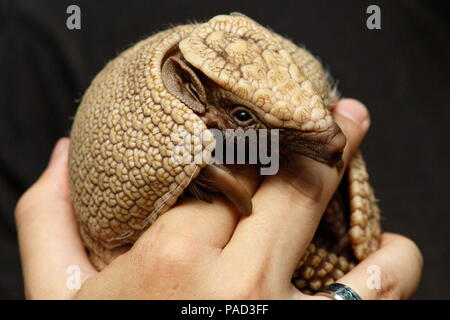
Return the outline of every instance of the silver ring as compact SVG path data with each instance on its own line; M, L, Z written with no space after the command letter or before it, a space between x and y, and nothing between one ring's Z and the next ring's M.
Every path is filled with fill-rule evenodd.
M333 283L317 293L316 295L322 295L333 299L334 300L362 300L361 298L354 290L347 286L343 284L339 283Z

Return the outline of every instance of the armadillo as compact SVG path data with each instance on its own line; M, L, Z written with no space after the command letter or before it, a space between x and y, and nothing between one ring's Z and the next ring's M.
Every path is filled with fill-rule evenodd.
M98 73L85 93L76 114L70 136L69 172L72 198L80 234L94 266L100 271L120 254L127 251L145 230L190 190L202 190L191 193L207 199L208 192L221 191L220 186L205 187L205 175L223 174L230 175L225 166L214 166L210 160L217 141L212 135L203 134L203 139L197 139L199 131L206 133L213 128L223 129L277 128L285 138L280 138L281 149L294 151L330 166L339 166L345 138L333 118L331 111L338 99L338 93L329 74L318 60L308 51L241 14L218 15L206 22L176 26L148 37L129 48L112 60ZM361 153L357 152L350 161L340 185L325 211L317 232L292 277L292 281L301 291L314 292L337 280L379 247L380 213ZM251 215L251 199L241 187L229 197L241 212ZM200 161L177 161L175 153L200 155ZM177 148L186 137L197 144L194 149L189 143L184 149Z

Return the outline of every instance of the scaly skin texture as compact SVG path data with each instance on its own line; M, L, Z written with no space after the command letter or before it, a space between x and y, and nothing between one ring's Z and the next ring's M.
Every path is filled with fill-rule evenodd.
M85 94L77 112L71 133L70 173L73 202L79 224L80 233L94 265L100 270L120 254L127 250L152 223L172 206L190 183L209 162L215 143L204 122L192 109L168 91L162 80L161 69L165 58L174 50L178 50L184 59L218 85L248 103L248 107L269 127L294 129L304 132L326 132L334 123L330 110L338 98L327 74L318 60L308 52L242 15L220 15L205 23L180 26L156 34L138 43L115 58L98 74ZM293 282L303 291L315 291L336 280L351 269L354 264L377 249L380 232L379 212L362 158L359 152L351 162L346 175L347 181L329 204L318 232L293 277ZM175 154L185 157L194 156L197 161L177 161ZM199 140L199 132L204 134Z

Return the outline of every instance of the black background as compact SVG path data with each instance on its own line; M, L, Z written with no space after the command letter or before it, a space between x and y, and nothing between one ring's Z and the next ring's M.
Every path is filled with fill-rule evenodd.
M364 102L371 112L372 126L362 147L382 210L384 230L403 234L413 239L421 249L425 259L424 277L414 298L427 299L450 299L450 240L450 101L450 25L448 1L282 1L278 0L264 1L160 1L76 1L48 0L10 1L0 0L0 298L23 298L23 292L13 213L16 200L37 178L46 166L51 149L58 138L67 134L79 100L95 74L113 57L136 41L174 24L205 20L217 14L239 11L298 43L302 43L323 60L339 83L339 87L344 96L357 98ZM366 7L375 3L381 7L382 30L368 30L366 26ZM81 30L67 30L66 25L66 7L75 3L81 7Z

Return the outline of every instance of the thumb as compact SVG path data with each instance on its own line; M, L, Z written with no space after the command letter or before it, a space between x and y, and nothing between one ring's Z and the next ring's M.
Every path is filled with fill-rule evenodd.
M77 226L71 202L68 173L68 160L69 138L63 138L57 143L52 154L49 165L37 182L22 196L17 205L15 212L25 287L26 298L49 299L61 299L70 297L81 284L82 280L95 272L87 257L77 230Z

